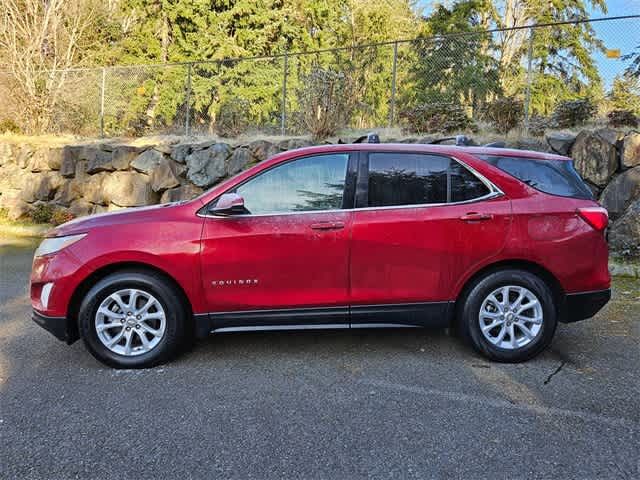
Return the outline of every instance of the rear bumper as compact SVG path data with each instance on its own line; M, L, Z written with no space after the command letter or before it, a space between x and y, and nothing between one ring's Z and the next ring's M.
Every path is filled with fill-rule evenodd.
M50 317L33 310L32 313L32 317L33 321L62 341L66 342L67 344L71 344L77 340L77 336L69 327L68 319L64 317Z
M560 321L564 323L569 323L591 318L611 299L611 289L594 291L566 294L564 300L563 313L560 317Z

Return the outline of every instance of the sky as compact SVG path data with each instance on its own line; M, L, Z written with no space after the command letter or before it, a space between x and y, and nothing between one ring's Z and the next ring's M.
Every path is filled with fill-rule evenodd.
M632 52L636 46L640 45L640 19L636 19L605 22L595 22L593 25L597 35L604 42L606 49L619 49L622 55ZM592 18L609 17L640 14L640 0L607 0L607 13L605 14L598 10L591 10ZM614 77L625 69L627 63L619 59L610 59L599 53L594 56L606 87L610 87ZM434 1L430 0L418 0L417 5L427 14L432 9L432 5L437 3L452 4L453 0Z

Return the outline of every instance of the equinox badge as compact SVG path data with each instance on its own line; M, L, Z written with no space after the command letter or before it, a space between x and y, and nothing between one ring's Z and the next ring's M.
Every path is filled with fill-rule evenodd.
M258 279L234 279L230 280L215 280L211 282L212 286L224 286L243 285L247 285L249 286L258 284Z

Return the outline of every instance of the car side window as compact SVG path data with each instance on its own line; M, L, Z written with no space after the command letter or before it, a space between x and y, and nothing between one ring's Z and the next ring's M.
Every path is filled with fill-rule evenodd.
M530 159L522 157L492 156L487 155L479 157L532 187L543 192L559 196L584 199L593 199L592 193L575 170L572 160L556 160Z
M440 155L405 153L370 153L369 158L368 207L434 204L467 201L482 197L490 193L490 189L468 169L455 160Z
M482 197L490 193L490 189L470 171L457 161L451 160L450 171L450 202L459 202L471 200Z
M443 203L447 201L447 171L449 167L449 158L433 155L406 153L386 153L369 153L368 206L375 207Z
M306 157L277 166L262 173L236 188L235 192L244 198L245 207L250 214L266 214L340 209L342 207L346 173L349 156L346 152Z

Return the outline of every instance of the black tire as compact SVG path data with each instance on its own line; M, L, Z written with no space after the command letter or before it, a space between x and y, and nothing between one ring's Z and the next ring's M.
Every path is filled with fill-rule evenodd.
M93 356L103 363L114 368L123 368L132 369L152 367L170 360L179 352L188 339L186 309L174 286L161 276L155 273L132 270L122 270L106 277L97 282L86 294L79 308L78 325L80 335L86 347ZM160 302L165 313L166 325L164 334L158 344L148 352L133 356L121 355L110 350L98 337L95 322L96 314L100 305L109 295L120 290L133 288L147 292L152 295Z
M514 269L507 269L493 272L475 281L465 292L457 309L457 330L463 339L470 343L476 351L491 360L499 362L510 363L522 362L531 359L548 347L551 342L557 326L557 310L552 292L548 285L539 277L527 271ZM494 290L509 285L523 287L531 291L538 299L542 308L543 321L540 331L530 343L521 347L513 349L501 348L491 343L483 334L480 327L479 316L482 303Z

